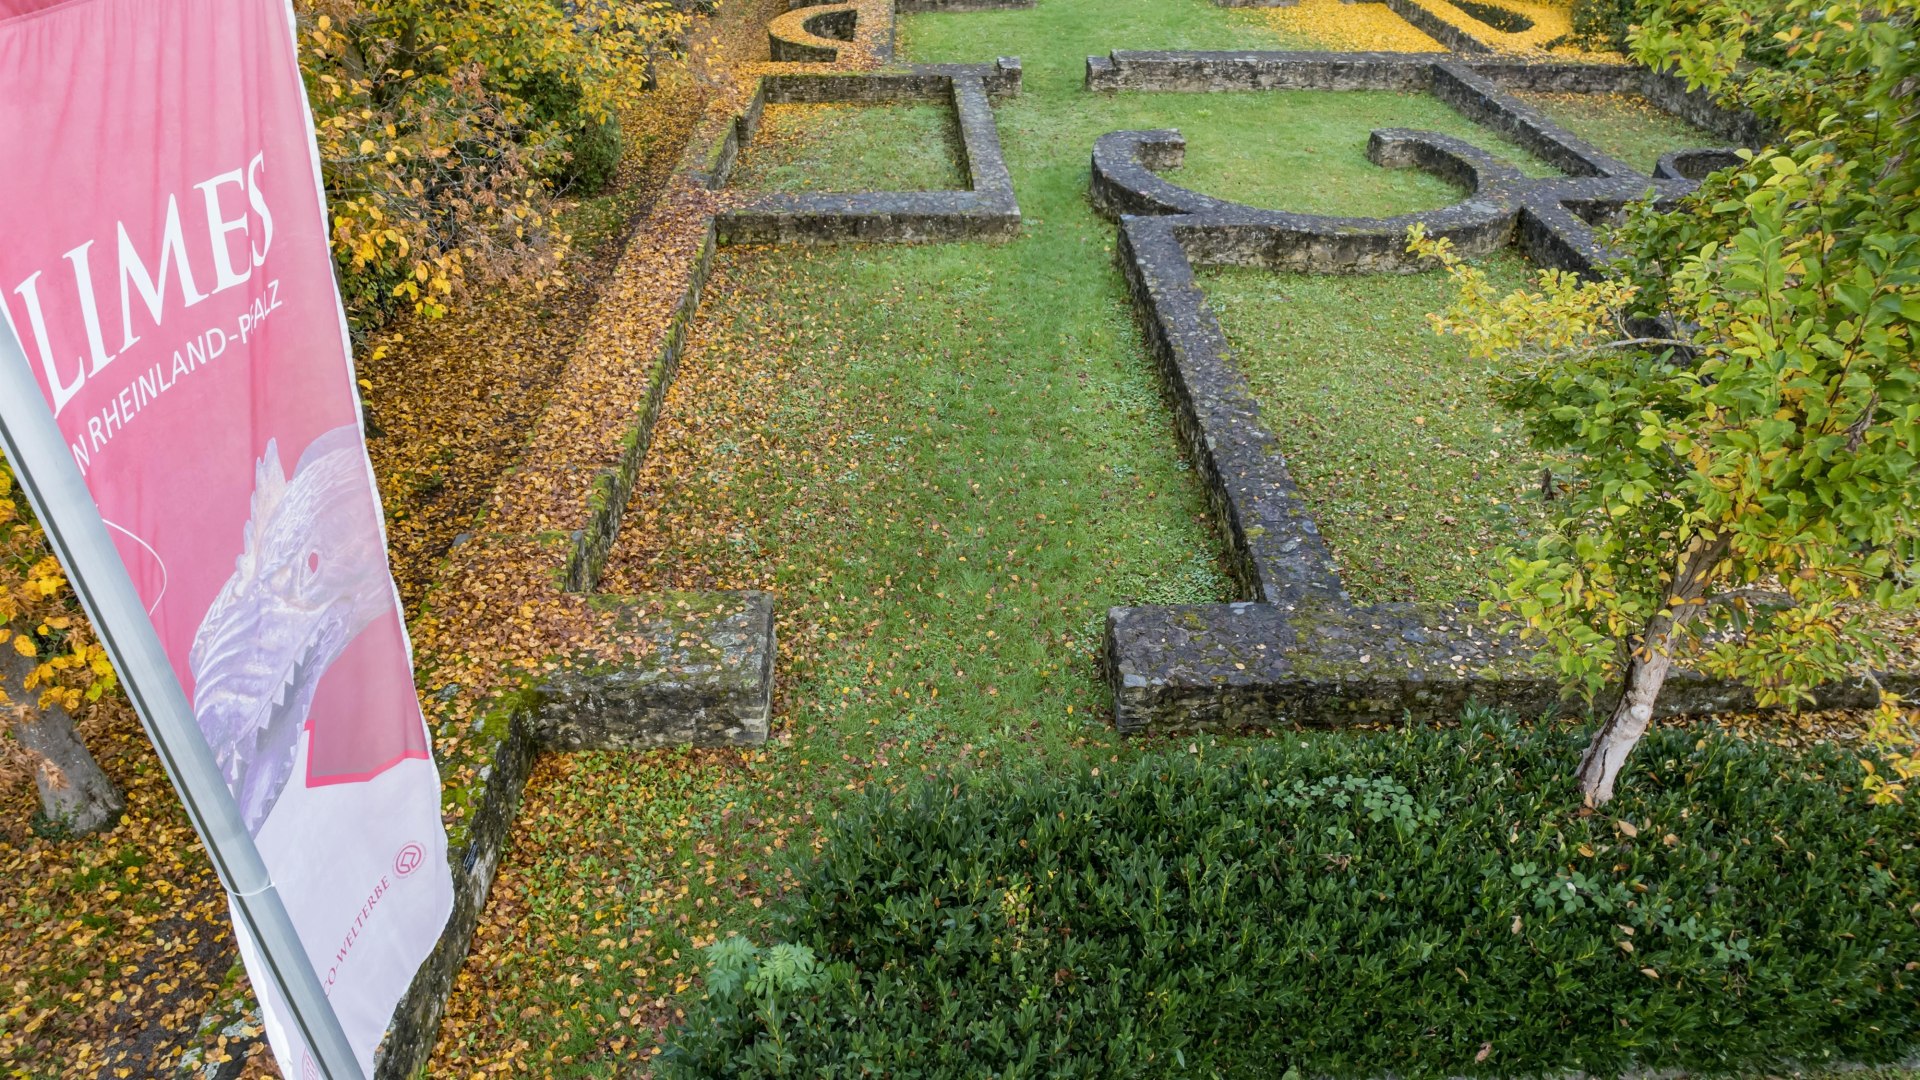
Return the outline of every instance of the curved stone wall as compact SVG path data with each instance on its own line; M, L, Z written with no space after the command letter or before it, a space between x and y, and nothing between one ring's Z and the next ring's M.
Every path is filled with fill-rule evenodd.
M1296 214L1241 205L1182 188L1158 174L1181 165L1186 145L1177 130L1119 131L1100 137L1091 156L1090 199L1119 225L1118 257L1150 348L1173 403L1177 428L1205 484L1246 601L1226 604L1118 607L1109 611L1105 657L1120 731L1139 732L1450 717L1472 702L1538 713L1559 705L1557 686L1534 664L1530 648L1479 623L1469 605L1355 605L1232 357L1227 339L1194 278L1195 266L1234 264L1313 272L1400 271L1421 268L1404 250L1407 229L1417 223L1473 254L1513 243L1538 264L1592 274L1607 258L1593 226L1643 197L1669 203L1692 189L1698 177L1735 159L1729 150L1690 150L1667 155L1651 177L1606 155L1511 96L1501 84L1606 90L1630 86L1645 73L1567 65L1473 64L1442 54L1394 54L1117 52L1088 60L1087 88L1184 91L1287 89L1428 91L1476 122L1516 139L1567 175L1529 178L1465 142L1432 133L1391 129L1372 132L1367 154L1382 167L1418 167L1462 187L1464 200L1441 210L1377 219ZM1749 687L1683 672L1671 681L1661 707L1678 713L1751 708L1757 704ZM1826 686L1817 697L1822 707L1871 705L1878 691L1866 684ZM1887 686L1916 686L1910 671L1884 677Z
M838 59L842 45L855 39L860 9L853 2L796 7L770 22L767 27L771 58L777 62L830 63Z

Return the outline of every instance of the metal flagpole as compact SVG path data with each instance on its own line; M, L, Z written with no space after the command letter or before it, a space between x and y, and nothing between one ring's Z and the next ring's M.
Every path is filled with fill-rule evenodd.
M363 1072L200 729L153 626L32 373L23 348L7 320L0 320L0 443L14 464L17 476L156 749L240 917L262 955L269 976L289 1011L327 1080L364 1080Z

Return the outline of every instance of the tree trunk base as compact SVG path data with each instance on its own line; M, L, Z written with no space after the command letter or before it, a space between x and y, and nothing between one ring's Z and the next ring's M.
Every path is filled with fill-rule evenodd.
M70 713L56 705L41 710L22 704L6 727L5 732L29 752L42 808L30 825L36 834L53 839L92 834L115 826L125 809L124 797L82 742ZM0 666L6 694L17 703L32 702L37 695L23 687L23 679L31 664L8 648L3 651L9 662Z

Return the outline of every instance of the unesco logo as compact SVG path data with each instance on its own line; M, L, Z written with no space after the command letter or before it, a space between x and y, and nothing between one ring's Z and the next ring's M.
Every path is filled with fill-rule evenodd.
M424 849L418 843L410 842L402 847L395 856L394 869L396 875L403 878L408 876L420 867L425 857Z

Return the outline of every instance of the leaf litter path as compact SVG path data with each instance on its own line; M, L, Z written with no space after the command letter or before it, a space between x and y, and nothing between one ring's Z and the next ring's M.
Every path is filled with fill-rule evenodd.
M358 366L372 457L385 511L390 558L404 604L417 609L449 548L474 524L495 479L518 463L527 448L525 432L544 409L622 252L621 236L634 213L645 210L666 189L686 136L704 112L709 93L682 70L666 72L660 93L646 95L622 121L630 143L611 191L563 210L577 249L586 252L558 287L508 289L448 318L409 320L364 342Z

